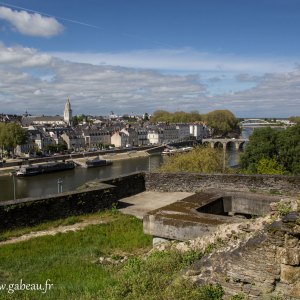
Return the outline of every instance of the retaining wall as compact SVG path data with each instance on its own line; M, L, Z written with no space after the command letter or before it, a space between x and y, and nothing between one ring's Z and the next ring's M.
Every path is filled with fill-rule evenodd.
M97 187L81 189L80 191L67 192L55 195L51 195L41 198L28 198L11 201L0 202L0 231L15 227L28 226L36 224L46 220L51 220L68 217L69 216L95 212L111 208L112 204L117 202L121 198L135 194L144 191L145 187L144 178L143 174L139 173L134 173L123 177L105 180L102 184L100 181Z
M194 192L204 190L220 190L254 192L267 192L271 194L278 194L282 193L287 194L300 194L300 176L263 175L247 175L225 174L211 174L189 173L146 173L145 176L146 190L159 191L166 192L170 191L175 192L185 191Z

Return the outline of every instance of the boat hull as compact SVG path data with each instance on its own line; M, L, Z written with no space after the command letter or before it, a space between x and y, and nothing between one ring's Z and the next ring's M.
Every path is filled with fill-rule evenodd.
M43 164L31 166L24 166L19 169L16 173L16 176L19 177L35 176L36 175L50 173L62 171L70 170L75 168L75 164L72 162L63 162L61 163L55 163Z

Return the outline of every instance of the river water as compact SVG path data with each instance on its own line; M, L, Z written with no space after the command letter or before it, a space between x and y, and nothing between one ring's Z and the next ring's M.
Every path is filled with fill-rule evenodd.
M135 158L124 160L114 161L112 165L103 167L89 168L89 169L78 167L72 170L47 174L43 174L36 176L31 176L23 178L15 178L15 182L12 176L0 176L0 201L11 200L14 198L14 182L15 184L16 198L38 197L58 193L58 180L62 180L62 187L63 191L69 191L74 190L86 182L95 179L106 179L111 177L115 177L132 172L139 171L148 171L149 169L154 170L162 163L163 158L159 155L154 156Z
M69 191L74 190L86 182L95 179L106 179L112 177L117 177L131 172L140 171L148 171L149 169L154 170L164 161L161 155L154 155L156 156L135 158L124 160L114 161L112 165L105 167L85 169L87 168L76 167L75 169L62 172L46 174L36 176L21 178L14 178L11 176L0 176L0 201L10 200L14 199L14 184L15 186L16 199L22 198L43 196L58 193L58 180L62 180L62 187L63 191ZM238 164L239 151L233 146L228 149L229 157L229 165L232 166ZM244 138L248 138L252 131L243 130L242 137Z

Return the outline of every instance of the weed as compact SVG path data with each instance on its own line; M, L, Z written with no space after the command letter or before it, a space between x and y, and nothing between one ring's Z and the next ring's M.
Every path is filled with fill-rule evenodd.
M282 202L279 202L277 206L277 210L280 215L280 216L284 216L291 212L292 210L291 204L290 203L281 201Z

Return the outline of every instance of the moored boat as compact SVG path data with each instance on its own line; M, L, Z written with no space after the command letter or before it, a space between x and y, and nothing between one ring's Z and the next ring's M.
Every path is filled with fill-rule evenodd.
M67 170L74 169L75 165L73 161L69 161L65 162L51 162L33 165L24 165L17 169L15 174L19 177L30 176L41 174L54 172Z
M97 158L91 159L86 160L84 167L88 168L95 167L107 166L112 164L112 161L110 160L103 159L99 157L95 157Z

